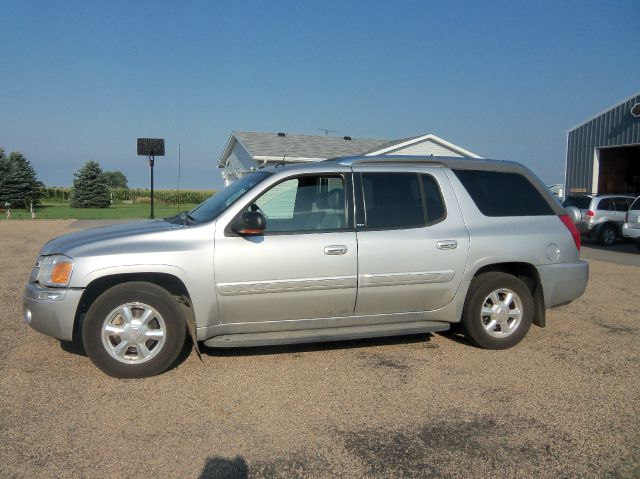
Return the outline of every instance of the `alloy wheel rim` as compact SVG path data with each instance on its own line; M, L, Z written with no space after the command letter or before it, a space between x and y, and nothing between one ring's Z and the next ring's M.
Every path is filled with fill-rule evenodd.
M480 315L482 326L489 335L495 338L505 338L513 334L518 328L522 321L523 311L522 302L519 296L512 290L505 288L500 288L488 294L483 302Z
M161 315L152 307L146 304L138 302L131 302L119 306L110 312L103 323L101 333L103 345L110 356L117 361L128 364L139 364L149 361L158 354L164 345L166 337L166 325Z
M609 228L604 232L603 236L604 242L607 244L612 244L615 238L615 233Z

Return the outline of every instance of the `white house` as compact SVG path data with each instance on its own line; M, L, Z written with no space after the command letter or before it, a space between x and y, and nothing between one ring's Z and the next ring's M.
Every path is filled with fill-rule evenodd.
M347 136L342 137L280 133L267 133L233 131L217 165L222 169L225 186L249 172L268 165L323 161L330 158L345 156L362 155L372 156L381 155L424 155L481 158L479 155L431 134L391 141L382 139L360 139Z

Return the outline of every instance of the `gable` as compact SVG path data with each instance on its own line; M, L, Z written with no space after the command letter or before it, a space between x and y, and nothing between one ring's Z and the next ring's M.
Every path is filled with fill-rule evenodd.
M474 158L483 158L472 152L431 134L421 136L394 141L382 146L381 148L367 152L365 156L392 155L425 155Z

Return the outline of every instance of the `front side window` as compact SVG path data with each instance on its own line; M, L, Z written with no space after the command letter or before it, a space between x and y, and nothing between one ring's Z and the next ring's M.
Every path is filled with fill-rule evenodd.
M616 211L625 212L629 209L629 205L626 198L614 198L613 200L615 208Z
M345 182L342 176L317 175L306 175L283 181L266 192L253 202L249 209L262 212L267 221L266 233L307 232L346 229L347 225L345 202Z
M270 173L260 171L251 173L234 182L196 207L187 214L187 218L191 221L198 223L209 221L217 217L232 204L247 192L269 176Z

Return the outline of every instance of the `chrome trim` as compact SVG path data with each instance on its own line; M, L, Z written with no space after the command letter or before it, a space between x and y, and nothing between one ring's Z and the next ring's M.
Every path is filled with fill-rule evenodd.
M226 283L217 284L217 289L218 293L224 296L228 296L258 294L271 293L296 292L314 290L341 289L357 288L357 276L348 276L292 279L268 281Z
M455 275L455 271L451 270L445 270L445 271L423 272L397 273L371 274L363 274L359 275L359 283L360 287L390 286L414 284L439 283L443 283L451 281Z
M441 240L436 243L436 247L439 249L444 250L456 249L459 243L455 240Z

